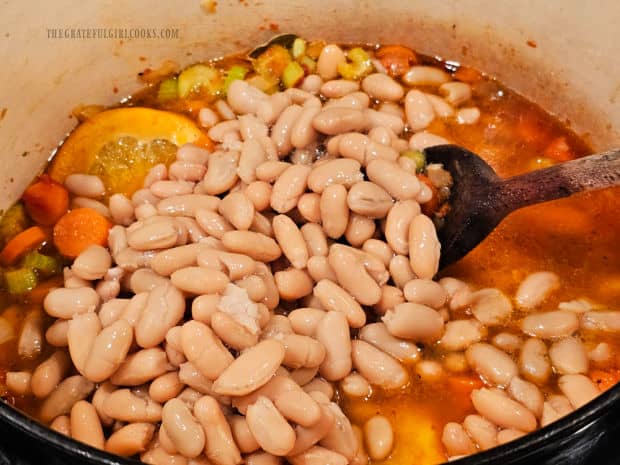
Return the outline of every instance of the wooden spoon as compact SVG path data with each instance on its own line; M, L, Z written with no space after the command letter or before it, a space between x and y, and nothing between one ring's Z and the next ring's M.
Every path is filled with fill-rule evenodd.
M620 149L592 155L502 180L486 162L477 155L461 147L454 145L441 145L427 148L424 152L429 163L442 163L445 169L452 175L453 183L449 200L450 210L438 232L438 236L441 243L441 256L440 269L462 258L485 238L509 213L526 206L570 196L576 193L601 189L620 185Z

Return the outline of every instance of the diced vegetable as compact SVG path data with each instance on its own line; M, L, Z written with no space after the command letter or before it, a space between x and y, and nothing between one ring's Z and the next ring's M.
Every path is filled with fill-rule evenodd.
M322 50L325 46L326 45L324 41L312 41L307 44L305 55L315 60L317 60Z
M32 269L24 268L5 272L4 275L6 290L11 294L15 295L24 294L31 291L36 287L38 279L36 274Z
M165 101L170 100L177 99L179 95L178 84L178 80L175 78L169 78L162 81L159 86L158 93L157 97L159 101Z
M285 87L288 88L294 87L300 83L304 76L304 70L300 64L296 62L291 61L286 67L283 73L282 80Z
M218 95L223 89L223 80L219 70L213 67L201 64L197 64L189 67L182 71L178 77L178 93L180 98L185 98L192 93L200 93L205 92L213 96Z
M309 74L313 73L316 69L316 61L311 58L307 56L303 56L299 61L299 62L305 70L306 74Z
M69 197L67 189L60 184L54 181L47 175L43 175L34 183L27 188L22 197L26 209L31 217L36 223L48 226L53 225L68 210L69 202Z
M439 206L439 197L437 188L431 181L428 177L422 174L418 174L417 176L419 180L425 184L430 188L432 192L432 196L430 200L422 204L421 207L423 213L428 216L432 216L435 212Z
M258 75L270 82L276 82L281 78L284 71L287 66L292 60L290 53L287 49L279 45L272 45L263 53L259 57L253 61L253 68Z
M51 275L60 271L60 263L56 258L46 255L41 254L35 250L26 255L22 263L22 267L35 270L44 275Z
M108 232L111 226L110 222L102 215L93 209L87 208L79 208L71 211L63 216L57 223L54 228L53 237L54 243L59 252L66 257L75 258L84 250L91 245L99 245L103 246L107 245Z
M293 58L297 60L304 56L306 52L307 43L304 39L300 38L296 38L293 43L291 51Z
M588 375L601 391L606 391L612 387L620 381L620 370L616 369L610 369L609 371L597 369L593 369Z
M236 80L243 80L249 71L249 69L240 65L232 65L226 73L226 77L224 83L224 88L227 92L231 83Z
M5 214L2 217L0 221L0 246L3 246L10 239L26 228L28 224L28 219L23 204L18 202L9 208Z
M369 55L366 51L359 47L355 47L347 52L347 57L350 62L338 64L338 72L344 79L353 80L358 80L368 74L374 69Z
M14 263L22 256L28 252L35 249L43 243L46 239L46 235L42 228L38 226L33 226L21 232L9 240L0 254L0 262L4 265L10 265Z
M416 172L419 173L423 172L426 165L426 158L424 153L420 151L416 150L408 150L401 153L401 156L408 158L414 161L416 166Z
M389 74L394 77L400 76L406 73L410 67L418 62L415 52L407 47L399 45L389 45L379 48L375 54L376 57L381 63Z

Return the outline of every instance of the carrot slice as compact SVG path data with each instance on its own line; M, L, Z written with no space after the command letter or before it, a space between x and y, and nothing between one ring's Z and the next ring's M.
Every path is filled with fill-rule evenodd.
M411 66L417 63L417 57L414 51L401 45L388 45L380 48L375 54L376 57L385 68L389 75L394 76L400 76L406 73Z
M605 391L609 389L613 386L620 381L620 369L613 369L606 371L598 369L593 369L595 370L590 371L589 376L592 380L598 387L601 391Z
M47 175L42 175L38 181L27 188L22 197L26 209L31 218L37 223L42 225L51 226L63 215L67 212L69 203L69 196L67 190L61 185L53 180Z
M107 245L108 232L111 226L110 222L102 215L93 209L87 208L77 208L65 214L56 224L54 228L53 237L54 243L60 253L66 257L75 258L84 250L91 245Z
M554 160L562 162L569 161L575 158L575 156L568 143L565 137L561 136L556 138L551 141L544 151L545 156Z
M47 236L41 227L34 226L19 233L8 242L0 254L0 262L4 265L10 265L14 263L24 254L36 248L46 240Z

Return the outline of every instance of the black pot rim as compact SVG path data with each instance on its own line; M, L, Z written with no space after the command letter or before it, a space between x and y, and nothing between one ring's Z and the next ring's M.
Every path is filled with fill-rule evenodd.
M503 465L509 465L515 460L522 460L545 451L557 448L557 441L569 441L571 435L578 431L596 423L612 405L620 403L620 384L618 384L600 395L595 399L574 412L551 424L504 445L457 460L449 463L456 465L486 465L496 463L500 460ZM124 458L111 454L78 442L45 426L7 403L2 399L0 403L0 421L36 440L42 441L56 449L63 451L69 455L102 465L133 465L141 463L135 460Z

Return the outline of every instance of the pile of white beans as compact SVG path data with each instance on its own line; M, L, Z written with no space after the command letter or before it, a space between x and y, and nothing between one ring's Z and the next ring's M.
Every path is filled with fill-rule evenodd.
M394 445L393 424L379 414L360 427L351 424L335 400L335 392L360 399L371 395L373 389L398 390L407 386L414 371L425 382L434 382L448 372L477 372L488 386L471 393L477 414L446 426L442 437L448 456L461 456L492 447L550 423L595 397L600 392L585 374L592 359L601 365L613 354L602 344L589 354L576 334L578 330L620 331L620 313L594 310L585 301L568 302L556 311L538 311L540 305L560 284L556 275L546 272L532 274L521 284L514 303L497 289L474 290L453 277L434 281L441 251L433 223L419 208L433 192L416 177L414 161L398 155L408 149L420 149L446 141L423 130L436 118L454 118L463 125L477 122L479 110L460 106L470 100L471 88L435 67L413 66L400 83L379 71L358 82L337 80L337 65L346 58L341 48L329 44L318 59L318 74L307 76L300 87L268 95L242 81L232 82L226 99L200 111L200 121L217 147L213 153L192 145L182 145L172 166L156 165L131 199L117 193L103 204L104 185L96 176L71 174L65 182L73 195L73 206L95 208L113 221L107 248L91 245L65 271L64 287L51 290L44 301L45 312L55 319L43 339L57 350L31 372L8 372L7 385L12 392L41 398L40 418L54 429L100 449L153 464L276 465L285 460L294 465L363 464L388 457ZM518 332L502 332L488 338L488 329L507 324L516 308L527 313ZM42 319L33 318L23 346L42 338ZM545 398L539 386L547 384L553 373L559 375L557 393ZM444 351L444 362L426 357L418 344Z

